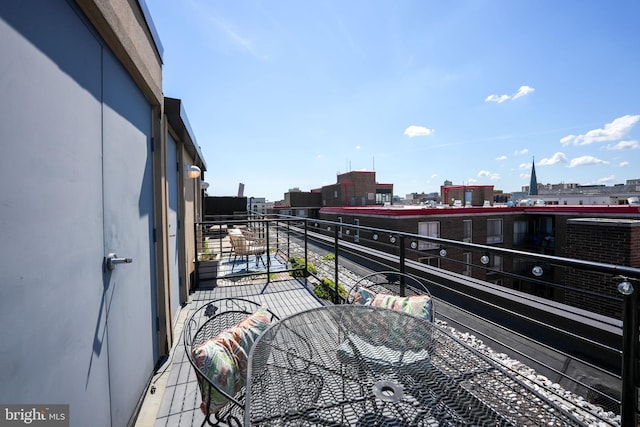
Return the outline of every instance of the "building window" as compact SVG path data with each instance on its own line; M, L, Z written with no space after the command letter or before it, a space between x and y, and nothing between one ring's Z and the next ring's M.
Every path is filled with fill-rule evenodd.
M463 220L463 242L472 242L472 220Z
M383 205L386 203L391 203L392 199L392 194L390 193L376 193L375 196L376 201L375 203L379 205Z
M433 221L431 222L418 222L418 234L421 235L431 237L440 237L440 221ZM420 240L418 247L419 250L426 250L437 249L440 247L438 243L434 243L426 241Z
M521 258L515 258L513 261L513 272L517 274L527 274L524 272L527 272L531 270L529 268L531 263L529 260Z
M418 260L421 263L428 265L432 267L440 268L440 258L438 257L419 257Z
M500 255L493 255L492 260L491 267L495 270L503 271L503 257Z
M513 245L520 245L526 242L528 231L528 221L514 221L513 240Z
M359 238L360 230L359 228L355 228L354 233L354 242L357 243L359 242ZM359 227L360 223L359 219L354 219L354 225Z
M463 255L463 262L464 264L462 274L467 276L471 276L472 270L471 272L472 260L472 253L470 252L464 252Z
M334 190L334 198L338 198L338 191L336 190Z
M471 190L467 190L466 192L465 190L465 206L467 207L472 206L472 199L473 193Z
M503 243L503 221L500 217L500 219L487 219L487 243Z

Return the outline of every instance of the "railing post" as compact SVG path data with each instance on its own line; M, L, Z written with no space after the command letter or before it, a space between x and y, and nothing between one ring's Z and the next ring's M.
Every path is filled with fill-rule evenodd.
M405 281L406 283L405 276L405 255L406 257L405 250L405 236L400 235L398 240L399 244L399 260L400 266L399 264L400 276L400 296L403 297L405 296Z
M199 261L200 263L198 252L198 240L200 235L198 232L198 226L202 227L200 223L194 223L194 240L195 252L194 250L195 258L195 287L189 290L192 291L200 286L199 285Z
M291 235L290 226L290 221L288 220L286 220L286 233L287 239L286 237L287 253L287 259L289 259L291 254L290 243L290 233Z
M621 412L621 425L626 426L637 426L636 414L637 408L637 363L636 359L639 335L638 312L638 298L633 286L629 281L625 280L618 285L618 289L624 296L623 327L622 381Z
M222 262L223 250L223 243L222 222L217 222L218 227L221 227L217 230L219 230L219 234L220 238L218 239L219 245L220 262Z
M260 223L263 225L266 224L265 230L266 244L267 269L267 283L270 283L270 268L271 264L270 255L270 240L269 235L270 237L269 228L269 223L264 221Z
M334 304L339 304L339 286L338 282L339 278L339 261L338 257L339 247L339 227L336 226L334 230L334 288L335 292L334 297Z
M308 224L306 218L304 221L304 249L305 269L305 274L308 274L308 232L307 228Z

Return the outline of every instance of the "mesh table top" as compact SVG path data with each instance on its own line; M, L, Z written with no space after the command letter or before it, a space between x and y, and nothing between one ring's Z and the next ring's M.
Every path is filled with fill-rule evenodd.
M463 343L435 324L397 311L367 306L341 305L312 309L283 319L273 325L256 340L250 356L247 387L246 425L263 426L305 425L348 426L423 426L474 425L478 426L581 425L573 417L548 401L505 368Z

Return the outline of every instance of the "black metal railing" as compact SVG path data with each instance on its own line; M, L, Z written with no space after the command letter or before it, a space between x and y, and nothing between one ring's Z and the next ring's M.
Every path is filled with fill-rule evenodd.
M622 425L636 425L638 376L637 351L639 336L637 288L640 284L640 269L514 250L505 248L449 240L390 230L359 226L315 219L248 214L222 220L199 223L195 225L197 265L203 264L206 258L214 258L218 263L216 278L266 274L268 282L276 272L331 279L334 286L332 303L342 303L339 287L345 280L343 271L355 271L354 277L389 268L418 275L427 282L433 295L448 311L437 311L436 316L491 341L491 345L504 350L557 378L558 382L571 383L572 390L606 409L620 415ZM225 262L232 259L233 250L225 236L230 228L241 228L265 240L266 261L263 267L236 271L223 271ZM595 377L607 377L606 382L594 382L589 378L578 378L570 372L576 362ZM324 264L332 264L332 270L315 271L311 257L320 254L331 255ZM551 352L561 366L546 361L527 349L535 347L536 351ZM513 344L525 339L528 345ZM196 284L205 280L197 274ZM502 339L507 334L512 341Z

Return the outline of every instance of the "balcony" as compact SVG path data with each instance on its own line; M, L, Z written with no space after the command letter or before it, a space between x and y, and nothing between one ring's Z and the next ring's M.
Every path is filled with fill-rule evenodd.
M581 425L635 425L638 411L636 395L638 326L637 295L631 290L640 285L640 269L597 263L398 232L302 218L253 216L196 224L197 275L190 302L181 313L182 319L213 298L242 297L265 303L281 317L318 306L345 303L344 299L333 285L339 283L348 288L359 278L373 271L392 270L418 276L427 283L436 303L435 318L439 326L453 330L460 339L483 350L527 379L530 386L547 393L550 402L574 412ZM155 375L138 420L140 426L152 418L157 426L183 426L200 425L204 418L199 408L200 398L192 369L186 358L181 339L177 339L170 357ZM233 228L246 231L264 244L264 252L241 257L234 253L228 233ZM580 307L580 302L600 301L620 317L606 316ZM611 292L596 292L576 287L577 278L605 284ZM312 290L322 282L331 284L321 300ZM428 264L417 260L431 259Z

